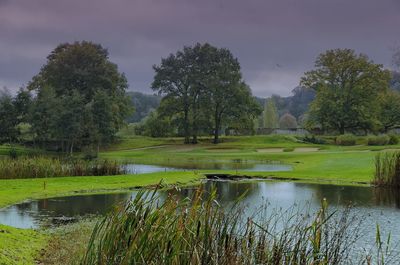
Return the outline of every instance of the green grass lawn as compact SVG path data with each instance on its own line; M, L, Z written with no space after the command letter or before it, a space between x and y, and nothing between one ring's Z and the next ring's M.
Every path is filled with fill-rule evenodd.
M0 265L10 265L19 264L23 265L30 264L35 264L35 257L37 257L41 249L45 247L48 239L46 234L40 232L28 229L18 229L6 226L0 224Z
M259 136L225 137L223 143L215 145L206 140L197 145L170 144L153 148L134 150L115 149L111 151L102 152L100 157L130 161L135 163L156 164L167 166L178 166L193 163L211 163L215 161L229 161L241 159L243 161L279 161L293 166L293 172L259 172L257 175L299 179L313 181L331 182L340 184L359 183L370 183L372 179L374 170L374 157L379 150L400 148L400 145L390 146L376 146L358 145L354 146L318 145L299 142L294 136L285 136L275 135L273 136ZM266 152L265 149L277 149L277 152ZM256 173L245 173L252 176ZM313 152L306 152L310 148ZM361 137L359 142L364 141ZM148 143L146 138L143 142ZM135 139L140 141L140 137ZM300 148L298 153L296 148Z
M29 199L56 197L81 194L90 193L100 193L113 192L126 189L143 187L158 184L162 179L164 184L176 184L185 185L197 182L202 176L193 172L163 172L161 173L140 174L134 175L108 176L70 177L48 178L36 179L0 180L0 207L4 207L13 204Z

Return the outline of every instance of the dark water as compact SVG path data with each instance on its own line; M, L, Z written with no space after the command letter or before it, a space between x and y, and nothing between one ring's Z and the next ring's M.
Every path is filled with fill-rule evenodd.
M218 200L221 205L227 207L242 194L247 192L241 203L248 207L247 213L251 214L262 206L268 204L270 208L277 208L286 209L294 206L299 208L307 206L311 211L319 209L321 199L326 198L331 208L338 209L344 209L350 202L355 206L354 210L363 220L363 225L370 228L371 234L371 243L375 238L375 226L379 223L383 234L391 232L393 238L400 239L400 203L399 194L393 191L368 187L354 187L327 185L292 183L294 182L270 182L266 181L256 182L242 182L208 182L204 184L207 191L211 189L211 185L216 185ZM104 214L117 204L126 201L135 196L136 192L125 193L77 196L36 200L15 205L0 210L0 223L21 228L38 228L42 223L58 222L60 218L82 216L90 214ZM189 196L194 192L193 188L181 189L183 190L159 191L161 199L173 193L178 196L184 197Z
M186 163L170 165L170 164L163 166L150 165L138 164L127 164L125 168L128 174L138 174L158 172L180 171L189 170L195 170L199 169L206 170L242 170L254 172L270 172L291 171L293 166L277 163L246 163L240 162L236 163L232 162L231 163L215 162L192 163L184 162Z

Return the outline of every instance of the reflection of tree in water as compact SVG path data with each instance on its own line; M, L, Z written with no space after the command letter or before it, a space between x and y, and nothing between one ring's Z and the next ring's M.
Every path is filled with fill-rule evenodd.
M346 206L354 204L355 205L370 205L373 201L372 195L372 191L370 187L364 187L342 186L331 185L303 184L297 184L300 185L306 185L308 188L313 190L317 200L321 201L322 199L326 198L329 204L333 205L342 206Z
M393 204L396 208L400 209L400 191L399 189L391 188L373 188L373 195L374 201L376 205L388 206L392 206Z

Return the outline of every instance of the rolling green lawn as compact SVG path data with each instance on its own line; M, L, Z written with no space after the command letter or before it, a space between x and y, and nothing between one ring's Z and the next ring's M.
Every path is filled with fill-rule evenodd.
M102 151L100 157L146 164L153 164L178 167L193 164L204 164L206 169L208 163L232 163L232 161L253 162L279 161L283 163L292 165L294 171L286 172L251 172L239 171L243 175L291 179L309 182L331 183L343 185L349 185L370 184L374 171L374 158L378 150L389 149L400 149L400 145L392 146L365 146L365 138L359 138L357 146L343 147L330 144L318 145L300 142L292 136L267 136L223 137L223 143L216 145L211 144L210 139L200 139L200 143L196 145L185 145L181 143L182 139L176 138L162 139L143 137L129 137ZM29 199L43 198L78 194L115 192L138 187L143 187L157 184L162 180L167 184L189 185L198 183L199 179L203 177L202 173L213 172L217 170L199 170L183 172L168 172L132 175L91 177L71 177L35 179L0 180L0 208ZM0 225L0 264L33 264L34 258L42 248L46 247L48 236L39 231L16 229ZM0 155L7 155L9 147L0 145ZM18 147L19 154L28 154L32 151ZM220 172L236 174L235 170L225 170Z
M225 137L223 143L215 145L205 140L197 145L172 144L166 139L166 143L146 149L117 150L102 152L101 157L106 158L117 159L146 164L157 164L165 166L186 166L194 163L203 164L212 163L216 161L233 161L239 159L244 162L249 161L254 162L277 161L294 166L292 172L242 172L243 174L252 175L272 176L278 178L290 178L313 181L330 182L339 184L360 183L370 183L372 179L374 170L374 158L378 150L400 148L400 146L370 146L362 145L350 146L318 145L298 142L293 136L248 136L244 137Z

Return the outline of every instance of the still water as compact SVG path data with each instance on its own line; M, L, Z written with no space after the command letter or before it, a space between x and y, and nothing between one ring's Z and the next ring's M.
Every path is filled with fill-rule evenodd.
M282 164L278 163L246 163L240 162L236 163L232 162L228 163L219 162L215 162L191 163L187 162L175 165L168 164L164 166L151 165L139 164L128 164L124 166L124 168L128 174L140 174L158 172L182 171L189 170L231 170L257 172L271 172L290 171L293 169L291 165Z
M211 186L215 186L217 190L218 201L223 207L227 207L241 195L245 193L241 204L247 206L246 213L250 215L259 208L268 204L270 208L281 209L287 209L291 207L307 208L312 212L317 211L323 198L327 199L331 209L344 209L350 203L354 205L353 212L363 220L364 233L367 239L366 244L374 244L376 223L380 225L382 234L387 236L390 230L393 242L400 241L400 202L398 194L389 190L377 189L370 187L357 187L311 184L306 184L290 182L281 182L261 181L253 182L227 181L213 182L209 181L203 184L206 190L210 190ZM37 228L44 224L55 223L62 219L79 216L104 214L117 204L125 202L135 196L136 191L126 193L77 196L35 200L0 209L0 223L20 228ZM161 199L165 198L172 193L183 198L189 196L195 191L193 187L180 190L158 191Z

